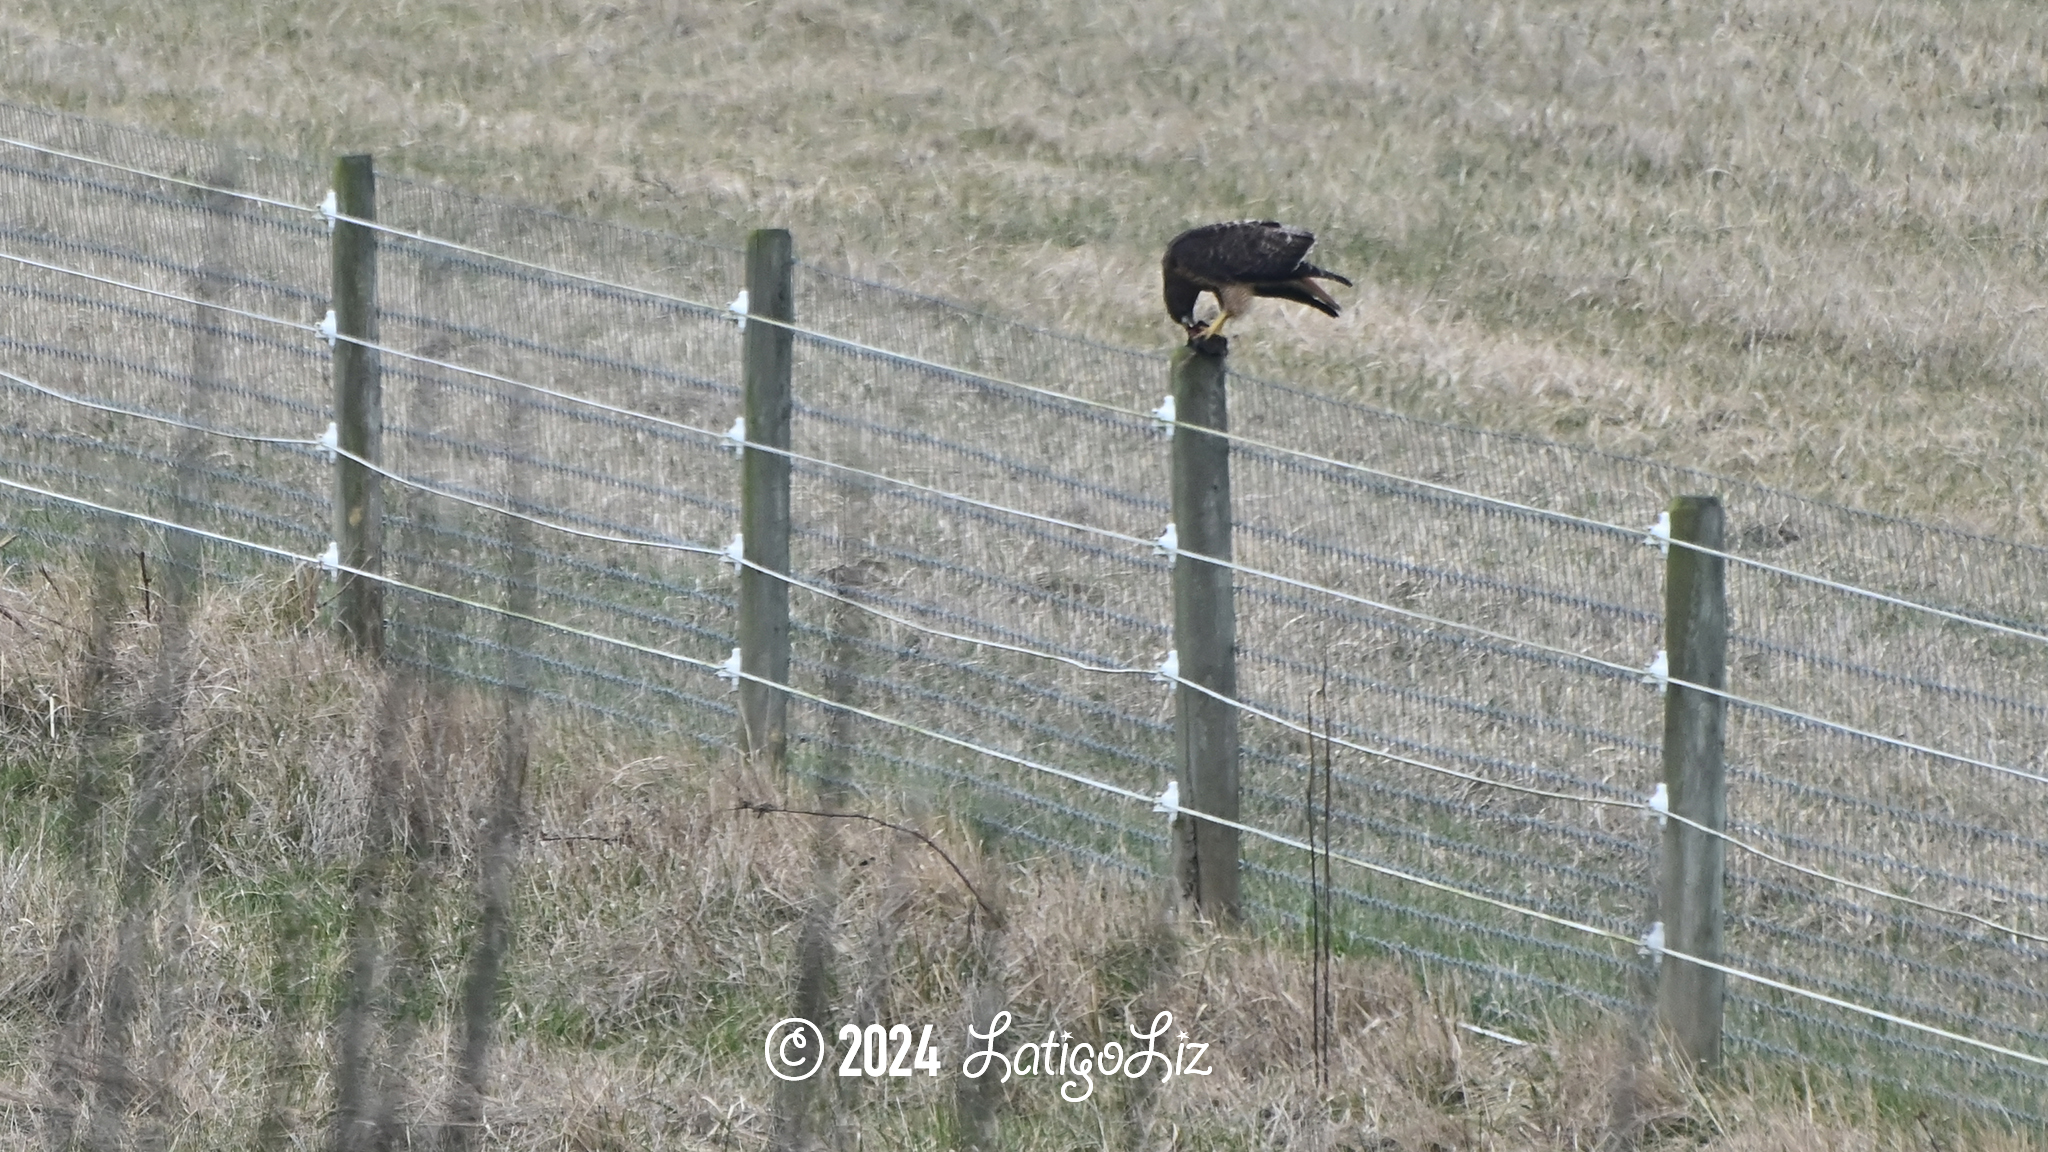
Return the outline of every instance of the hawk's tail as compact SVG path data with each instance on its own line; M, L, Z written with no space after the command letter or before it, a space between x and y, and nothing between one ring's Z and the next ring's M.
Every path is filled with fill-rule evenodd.
M1316 267L1308 264L1303 270L1304 276L1331 280L1348 287L1353 286L1353 282L1343 275Z
M1256 296L1286 299L1310 306L1332 317L1340 316L1340 307L1334 299L1310 278L1305 277L1297 280L1258 285L1252 290Z

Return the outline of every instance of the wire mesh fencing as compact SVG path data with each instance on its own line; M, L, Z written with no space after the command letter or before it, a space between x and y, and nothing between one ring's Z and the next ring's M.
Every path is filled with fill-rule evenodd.
M1657 918L1662 687L1649 668L1663 636L1663 557L1647 527L1675 494L1717 493L1730 513L1728 957L1730 1038L1759 1054L1815 1060L1886 1087L2036 1120L2048 1112L2042 813L2048 784L2044 552L1625 456L1418 420L1235 374L1230 385L1244 822L1289 838L1303 835L1314 726L1335 743L1332 849L1393 871L1338 871L1342 940L1459 971L1483 1025L1537 1029L1589 1002L1633 1011L1650 958L1626 946ZM824 781L967 810L998 840L1165 883L1167 822L1139 803L1173 779L1170 555L1157 543L1170 519L1165 359L1031 328L892 287L798 265L792 556L792 765ZM735 567L721 557L739 526L738 457L741 253L731 247L567 217L386 176L379 181L380 315L390 655L395 662L724 746L734 738L733 698L714 672L734 645ZM82 510L67 494L276 550L269 558L212 545L206 563L235 569L318 555L331 537L332 463L319 441L330 415L324 174L311 166L0 105L0 280L10 304L0 325L5 530L49 551L154 547L156 528ZM1277 930L1307 909L1309 862L1298 848L1249 837L1244 864L1254 915Z

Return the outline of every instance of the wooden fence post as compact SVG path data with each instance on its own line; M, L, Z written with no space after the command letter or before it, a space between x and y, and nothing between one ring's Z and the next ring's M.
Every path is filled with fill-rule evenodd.
M790 669L789 586L768 572L789 572L791 467L788 456L748 448L742 455L742 552L751 566L741 569L738 638L742 672L786 685ZM745 437L748 442L788 450L791 446L793 332L782 324L749 322L744 332L742 377ZM794 323L791 233L782 229L762 229L751 233L747 244L747 317ZM786 755L787 695L753 680L740 680L741 751L780 768Z
M1175 644L1181 678L1233 699L1237 692L1233 574L1230 568L1190 557L1189 552L1225 561L1232 559L1229 440L1188 426L1227 431L1226 347L1217 341L1176 351L1170 370L1176 418L1171 454L1172 509L1177 546L1173 575ZM1232 820L1239 818L1238 709L1187 684L1176 685L1175 720L1182 804ZM1240 915L1239 831L1181 815L1174 822L1175 869L1183 896L1217 918L1235 919Z
M337 336L332 353L335 421L339 447L367 461L381 460L381 379L378 353L345 337L374 342L378 339L376 232L363 225L336 220L332 235L331 299ZM366 572L382 572L381 487L377 473L344 456L336 459L334 535L341 564ZM343 573L335 600L337 628L357 651L374 657L383 651L383 587L378 581ZM375 219L375 185L371 155L350 155L337 160L332 178L338 213L364 220Z
M1725 595L1725 560L1682 546L1685 541L1720 551L1724 537L1724 511L1714 496L1680 496L1669 505L1671 543L1667 561L1665 622L1668 673L1671 678L1725 691L1728 619ZM1726 800L1723 755L1726 703L1723 698L1672 683L1666 692L1662 764L1670 812L1717 831L1726 828ZM1661 905L1666 947L1717 963L1723 962L1723 882L1725 841L1672 819L1663 829ZM1714 1067L1720 1060L1725 978L1722 972L1665 956L1659 966L1658 997L1660 1017L1684 1055L1700 1068Z

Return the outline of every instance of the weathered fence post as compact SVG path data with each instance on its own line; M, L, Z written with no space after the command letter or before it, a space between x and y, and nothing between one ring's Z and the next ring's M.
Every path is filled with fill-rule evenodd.
M1228 562L1232 557L1228 439L1189 426L1227 431L1226 348L1218 341L1176 351L1171 370L1176 419L1171 454L1172 511L1177 545L1173 576L1175 645L1182 679L1234 700L1237 690L1232 569L1187 555L1191 553ZM1175 705L1181 803L1197 810L1235 820L1239 817L1238 714L1234 706L1184 683L1176 686ZM1240 910L1238 830L1181 815L1174 823L1175 870L1184 896L1211 915L1235 920Z
M790 665L788 585L770 573L789 572L791 467L788 456L749 448L743 452L742 532L744 557L752 566L741 568L738 638L743 673L787 684ZM747 247L747 318L784 323L746 323L743 347L743 401L746 442L788 450L791 444L793 332L785 324L794 323L791 234L783 229L763 229L751 233ZM742 751L779 768L785 759L787 698L783 691L743 678L739 685Z
M372 342L378 340L376 234L372 227L336 220L332 236L331 300L337 337L332 352L335 420L338 447L366 461L380 461L382 424L380 363L377 352L347 338ZM340 456L336 461L334 534L341 564L366 572L382 571L382 499L378 474L358 462ZM359 652L375 656L383 651L383 587L378 581L343 573L334 603L337 628ZM375 219L375 186L371 155L350 155L337 160L332 178L338 213L363 220Z
M1724 513L1719 500L1709 496L1680 496L1669 505L1671 543L1667 558L1665 623L1669 677L1725 691L1728 619L1725 595L1725 560L1683 546L1686 541L1719 551L1724 543ZM1726 703L1722 697L1672 683L1666 693L1662 764L1670 812L1718 832L1726 827L1726 801L1723 756ZM1673 819L1664 826L1661 905L1666 947L1709 961L1722 962L1724 840ZM1701 1068L1719 1064L1725 979L1721 972L1667 956L1660 963L1658 997L1661 1018L1683 1054Z

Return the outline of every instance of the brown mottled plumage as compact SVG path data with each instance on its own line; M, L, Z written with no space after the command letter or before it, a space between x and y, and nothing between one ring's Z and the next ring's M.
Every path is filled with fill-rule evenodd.
M1352 282L1343 276L1317 267L1304 258L1314 243L1313 233L1271 221L1245 221L1211 224L1186 231L1168 243L1163 262L1164 297L1168 314L1188 331L1191 340L1219 335L1226 320L1247 311L1255 297L1277 297L1308 305L1334 317L1340 314L1339 304L1314 280L1326 279L1350 286ZM1206 290L1216 297L1222 311L1205 329L1195 321L1194 310L1199 295Z

